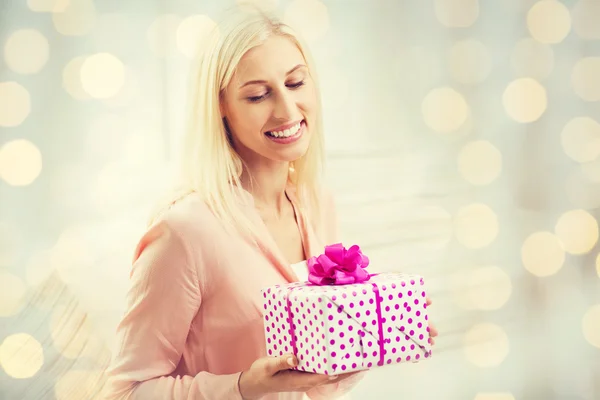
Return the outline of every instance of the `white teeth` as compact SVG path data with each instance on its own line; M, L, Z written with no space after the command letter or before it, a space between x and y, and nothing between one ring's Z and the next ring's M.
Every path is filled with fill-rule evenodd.
M273 131L269 132L270 135L276 137L289 137L297 133L300 128L301 124L302 123L299 123L287 129L282 131Z

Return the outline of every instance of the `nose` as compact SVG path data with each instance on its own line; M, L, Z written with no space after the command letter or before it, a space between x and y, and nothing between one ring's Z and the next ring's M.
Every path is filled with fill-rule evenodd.
M296 111L297 107L295 99L292 93L288 91L283 91L278 93L275 101L273 113L273 118L280 120L289 121L295 118Z

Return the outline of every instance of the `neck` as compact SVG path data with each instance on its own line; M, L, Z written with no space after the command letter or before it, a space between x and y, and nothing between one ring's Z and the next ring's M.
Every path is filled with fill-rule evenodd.
M250 166L248 170L244 169L240 178L243 188L253 195L255 206L260 210L267 210L275 213L280 216L288 201L285 192L289 175L289 163L284 163L277 163L277 165L260 165Z

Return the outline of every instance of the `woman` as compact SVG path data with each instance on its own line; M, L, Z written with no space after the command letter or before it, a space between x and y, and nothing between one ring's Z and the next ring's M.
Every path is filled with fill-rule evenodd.
M334 377L288 370L298 362L292 354L281 357L266 357L260 288L299 280L291 266L322 252L325 245L337 242L335 211L331 197L320 186L320 169L324 153L319 93L312 62L306 49L287 26L259 12L245 11L220 24L218 31L206 43L193 88L191 119L184 146L184 194L157 216L138 244L133 264L127 310L118 328L118 343L111 366L108 370L107 398L152 399L302 399L304 391L310 399L330 399L347 392L361 377L363 373L351 373Z

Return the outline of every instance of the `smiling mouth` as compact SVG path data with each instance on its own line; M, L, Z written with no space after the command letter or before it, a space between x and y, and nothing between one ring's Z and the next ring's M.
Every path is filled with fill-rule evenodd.
M269 131L265 132L266 135L275 138L287 138L292 137L298 133L301 128L303 123L304 123L304 120L303 120L284 130L274 131Z

